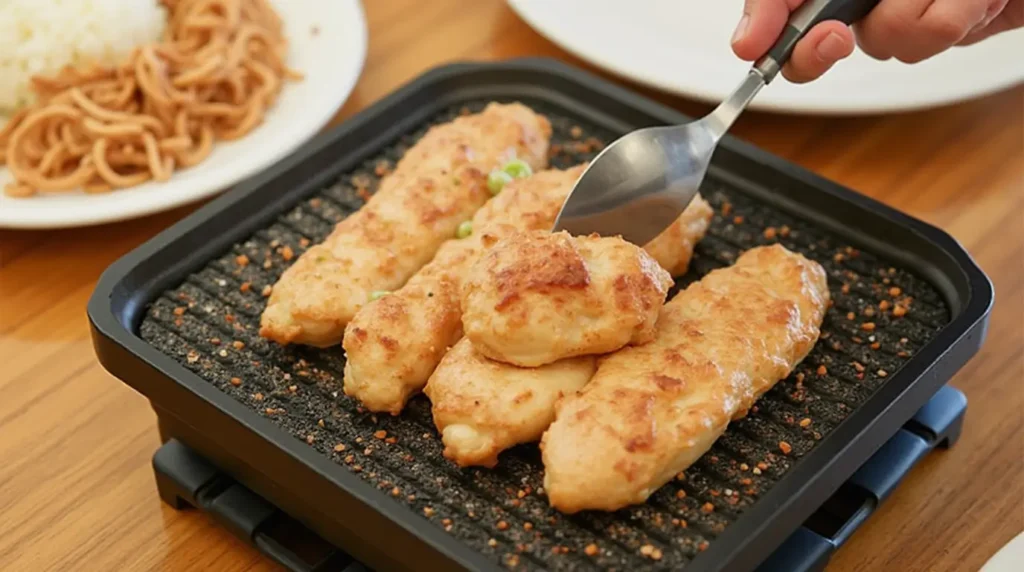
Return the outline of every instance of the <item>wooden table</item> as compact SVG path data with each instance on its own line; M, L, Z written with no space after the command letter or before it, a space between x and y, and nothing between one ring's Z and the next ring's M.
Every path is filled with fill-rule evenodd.
M947 230L962 242L994 280L997 298L987 342L980 354L952 381L971 401L965 431L957 447L927 458L833 561L834 570L975 570L996 550L1024 528L1024 455L1022 333L1024 284L1024 87L980 100L933 110L892 116L839 119L747 114L735 132L764 148ZM143 219L89 229L28 232L0 231L0 562L5 570L269 570L275 567L201 514L176 512L159 503L149 462L159 443L153 413L146 400L106 373L93 357L84 304L99 274L115 259L191 211L191 207ZM501 1L375 0L366 3L371 32L370 50L363 77L335 121L342 120L432 66L458 59L498 59L529 55L553 56L581 64L527 28ZM654 96L691 114L706 113L708 106L658 95ZM414 11L416 18L396 20Z

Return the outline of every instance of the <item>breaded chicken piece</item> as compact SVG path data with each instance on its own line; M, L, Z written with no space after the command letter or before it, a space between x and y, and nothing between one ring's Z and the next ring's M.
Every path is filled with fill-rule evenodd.
M545 470L544 485L551 505L566 514L588 509L612 511L645 501L651 493L696 461L726 429L729 421L742 417L762 394L791 372L815 344L829 299L825 272L821 266L780 246L758 247L743 254L732 267L713 271L666 304L659 318L656 339L647 345L628 347L602 360L594 377L579 394L562 400L556 407L556 419L540 442Z
M451 383L435 383L433 377L424 390L433 404L433 417L446 446L444 455L462 466L477 465L491 467L496 465L501 448L496 447L496 443L512 444L536 441L555 418L553 404L563 396L575 394L590 380L597 367L597 359L594 355L571 358L536 368L520 368L490 360L477 352L467 338L463 338L445 355L437 371L442 372ZM486 426L486 431L478 431L478 426Z
M580 165L566 170L555 169L538 172L527 178L514 180L503 188L501 193L479 210L473 218L473 234L463 239L451 239L442 246L433 260L416 274L404 287L365 306L347 327L343 343L347 360L344 375L344 392L357 398L371 411L398 414L410 396L419 391L446 352L462 335L459 297L463 277L485 248L512 232L551 228L562 204L586 165Z
M437 257L403 288L364 307L347 328L343 344L347 360L344 376L344 393L360 400L368 410L398 415L410 397L421 390L447 350L462 337L460 294L463 279L469 267L487 247L512 232L552 228L561 207L586 165L579 165L564 171L549 170L512 183L476 214L473 224L474 234L464 241L481 240L468 254L454 240L443 246ZM695 242L705 231L713 214L710 205L698 195L674 224L645 247L664 269L685 269L689 264Z
M535 231L531 233L516 233L498 242L473 265L464 278L461 305L464 334L477 351L490 359L522 367L537 367L571 357L609 353L629 344L643 344L653 339L658 314L673 283L671 275L641 248L617 237L574 237L566 232Z
M425 390L432 403L433 418L445 445L444 456L462 466L477 465L494 466L500 452L517 444L537 441L555 418L555 405L561 394L572 395L590 380L582 372L591 371L598 360L593 356L573 358L538 368L522 368L490 360L477 353L473 344L464 338L445 357L429 379ZM679 230L671 242L661 242L661 236L644 248L648 251L657 246L675 276L685 275L695 245L706 233L712 214L709 205L698 197L688 208L673 227ZM532 395L532 399L523 403L503 398L509 392ZM567 370L575 373L567 376Z
M434 256L441 245L491 197L486 186L487 174L515 156L537 170L546 166L551 127L549 121L522 104L491 104L481 113L457 118L452 122L431 128L398 162L393 173L383 179L378 190L360 210L340 222L324 242L303 253L274 286L261 320L260 335L282 344L295 343L323 347L340 343L346 325L374 292L397 289Z

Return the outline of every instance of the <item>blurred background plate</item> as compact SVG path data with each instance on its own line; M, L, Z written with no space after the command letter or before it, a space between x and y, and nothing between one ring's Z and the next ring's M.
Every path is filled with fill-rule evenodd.
M294 151L326 125L351 93L362 70L367 51L367 25L359 0L273 0L273 5L283 19L289 44L289 64L304 74L304 79L286 85L274 107L269 110L263 124L238 141L218 143L207 160L190 169L178 171L166 183L151 183L103 194L89 195L80 192L51 194L15 200L0 193L0 228L51 228L81 226L123 220L166 210L209 197L262 170ZM0 166L0 188L12 179L7 170Z
M749 65L738 60L731 51L730 39L742 12L743 0L526 0L508 0L509 5L532 27L557 45L594 65L634 81L675 94L716 103L727 96L744 76ZM1024 30L1015 30L966 48L955 48L920 64L908 65L895 61L878 62L858 51L818 81L805 85L793 85L783 80L773 83L752 102L751 109L820 114L858 114L899 111L930 107L984 95L1024 82Z

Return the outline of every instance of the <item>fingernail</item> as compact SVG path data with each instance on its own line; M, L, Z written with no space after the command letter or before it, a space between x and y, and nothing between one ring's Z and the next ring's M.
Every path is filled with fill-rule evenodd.
M746 33L749 26L749 16L746 14L744 14L739 22L735 31L732 37L731 43L735 44L739 41L742 40Z
M846 56L847 52L847 46L845 40L837 33L831 31L824 39L820 41L816 47L816 52L821 59L827 61L836 61Z

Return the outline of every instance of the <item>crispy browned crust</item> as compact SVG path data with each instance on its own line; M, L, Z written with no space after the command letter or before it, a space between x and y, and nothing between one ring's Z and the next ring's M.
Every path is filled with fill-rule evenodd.
M741 256L733 267L714 271L678 295L662 309L654 341L643 346L628 347L602 360L591 382L578 395L564 399L556 407L556 419L542 439L546 489L551 505L570 514L584 509L613 510L645 501L651 493L699 458L725 430L730 420L743 416L754 402L805 357L816 342L829 298L823 267L780 246L754 248Z
M486 187L486 175L514 155L538 169L545 167L551 128L547 119L521 104L490 104L482 113L460 117L449 123L432 128L398 163L393 173L383 179L379 189L361 209L341 222L324 242L309 249L279 278L262 316L260 334L281 344L296 343L323 347L340 343L346 325L368 300L371 292L396 290L433 257L442 244L491 197Z
M432 401L435 424L442 433L446 456L461 465L492 464L501 451L518 444L536 441L554 418L555 404L560 394L571 395L588 381L582 373L593 370L593 356L563 360L538 368L522 368L489 360L467 349L446 358L432 375L425 390ZM695 245L705 234L712 216L710 206L699 196L680 217L670 230L645 247L663 267L671 268L676 276L686 272ZM532 399L524 404L504 398L505 385L519 393L531 392ZM474 346L462 339L455 348ZM489 383L476 383L477 379L487 379ZM452 425L459 426L457 430L445 430Z
M571 357L609 353L631 343L644 343L652 338L658 313L672 284L672 277L644 250L617 237L572 237L566 232L551 234L545 230L531 233L517 233L502 240L483 255L467 274L462 288L462 319L464 334L481 354L491 359L523 367L536 367Z
M416 274L404 287L362 308L349 325L343 340L347 361L344 379L345 394L358 398L370 411L399 413L409 397L421 389L445 353L462 335L459 294L463 279L468 269L486 249L503 237L515 232L551 228L562 203L583 170L583 165L566 170L541 171L528 178L512 182L473 217L473 234L465 239L452 239L442 246L433 260Z

